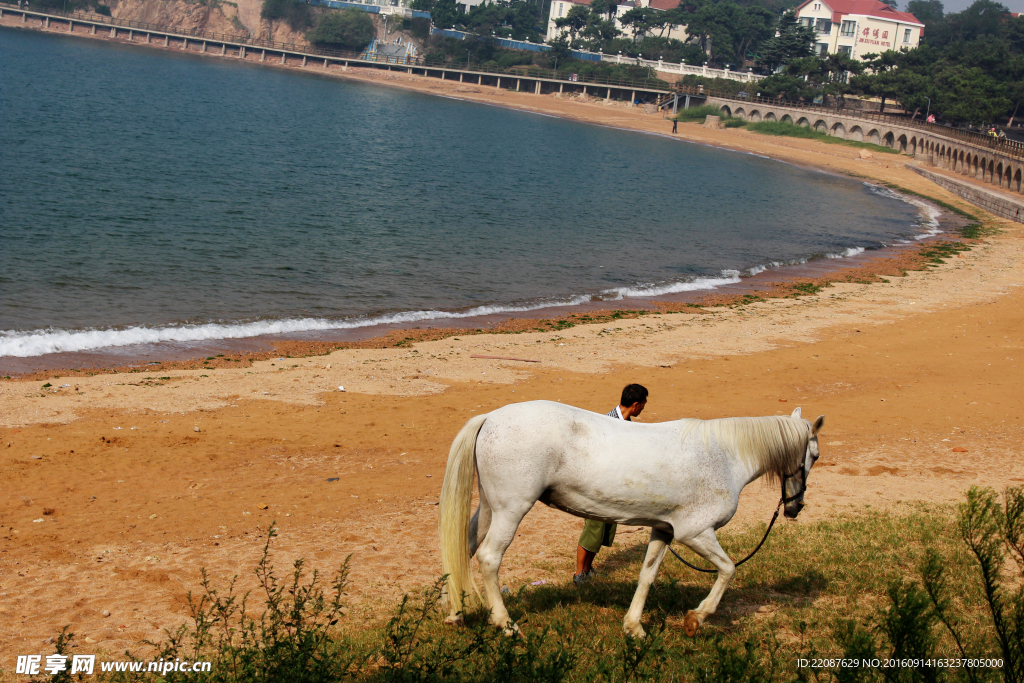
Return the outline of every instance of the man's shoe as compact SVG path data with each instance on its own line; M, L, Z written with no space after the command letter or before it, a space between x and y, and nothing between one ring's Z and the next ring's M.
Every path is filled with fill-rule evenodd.
M590 572L575 574L573 578L573 584L580 585L589 581L593 574L593 569Z

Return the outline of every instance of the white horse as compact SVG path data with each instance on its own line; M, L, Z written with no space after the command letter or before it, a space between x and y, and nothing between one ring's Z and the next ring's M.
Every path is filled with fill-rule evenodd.
M707 420L688 419L656 424L636 424L545 400L509 405L469 420L452 442L440 499L440 537L451 623L461 621L465 600L480 597L471 573L470 558L476 554L480 567L491 624L514 630L500 592L497 571L521 521L537 501L583 518L652 528L651 537L633 601L624 619L624 632L637 637L645 636L640 620L650 585L655 579L668 545L675 539L717 567L717 579L709 595L683 620L686 633L692 637L708 616L713 614L736 569L714 534L734 516L742 488L763 475L781 484L787 518L796 518L801 508L808 475L819 454L817 436L825 416L812 422L802 419L799 407L788 417L772 416ZM470 517L474 465L478 473L479 507Z

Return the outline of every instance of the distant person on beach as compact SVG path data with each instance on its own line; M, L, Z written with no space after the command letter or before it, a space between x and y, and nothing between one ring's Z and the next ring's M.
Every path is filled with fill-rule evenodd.
M674 119L673 122L672 133L675 134L677 133L678 122L679 121Z
M573 579L574 583L581 584L588 580L593 573L592 564L597 554L602 546L611 547L613 543L617 525L588 519L585 524L577 546L576 569ZM609 417L630 421L632 417L639 416L645 408L648 397L648 390L640 384L629 384L623 389L619 405L607 413Z

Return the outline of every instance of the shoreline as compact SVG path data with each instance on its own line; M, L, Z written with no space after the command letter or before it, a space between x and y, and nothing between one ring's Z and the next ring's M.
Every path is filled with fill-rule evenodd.
M810 280L828 280L828 270L840 273L861 267L842 259L818 259L804 264L781 266L731 284L674 295L633 297L619 301L599 300L563 306L557 305L523 312L507 311L461 319L433 319L394 323L379 323L357 328L256 335L245 337L105 347L93 350L0 358L0 376L34 377L40 373L73 368L88 372L128 368L157 359L182 363L220 353L270 358L284 345L294 350L298 344L312 348L332 342L348 345L365 342L378 346L402 330L450 328L452 334L516 320L562 320L571 315L617 308L659 310L670 304L738 301L751 294L778 289L778 280L798 282L807 278L806 270L814 273ZM906 189L877 172L865 174L860 170L901 172L905 179L922 179L904 169L861 158L851 150L845 156L817 142L801 145L795 140L766 139L762 136L704 129L697 124L683 124L681 136L651 129L660 116L643 114L640 110L567 98L501 91L489 92L460 83L354 67L325 72L315 70L316 75L394 86L433 95L511 109L621 130L651 134L670 141L685 142L770 158L781 162L890 187ZM933 196L945 193L935 185L909 190L914 195L949 206L949 202ZM857 263L877 260L885 248L857 256ZM301 67L252 61L258 65L290 70L310 71ZM64 32L32 27L28 30L68 35ZM853 166L833 161L853 158ZM957 220L944 212L943 223ZM219 56L211 53L194 53L200 56ZM87 34L71 34L80 37L95 37ZM909 248L922 249L920 242Z
M199 369L211 366L201 361L214 360L212 367L231 367L231 363L247 363L277 357L320 355L336 350L359 348L394 348L426 340L487 333L510 334L554 328L560 329L587 321L668 313L697 313L706 308L727 307L759 300L800 296L835 282L867 282L921 268L927 259L921 254L932 250L936 244L957 243L969 250L975 241L963 238L958 231L967 221L948 217L943 231L908 244L894 245L845 257L821 258L797 264L786 264L743 277L737 282L665 295L584 302L523 311L502 311L459 319L443 318L393 323L378 323L360 327L231 338L215 338L194 342L165 342L102 347L93 350L62 352L23 357L0 357L0 379L34 381L56 373L111 374L146 370Z

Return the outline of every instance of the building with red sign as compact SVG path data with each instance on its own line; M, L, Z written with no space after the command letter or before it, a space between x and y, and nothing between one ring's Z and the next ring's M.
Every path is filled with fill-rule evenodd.
M806 0L796 10L798 22L816 30L815 52L822 56L831 53L842 53L858 59L863 59L863 55L871 53L877 54L890 50L914 49L919 45L925 27L913 14L897 11L879 0Z

